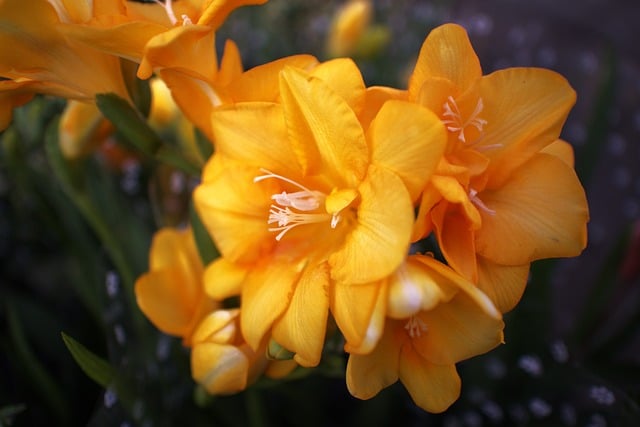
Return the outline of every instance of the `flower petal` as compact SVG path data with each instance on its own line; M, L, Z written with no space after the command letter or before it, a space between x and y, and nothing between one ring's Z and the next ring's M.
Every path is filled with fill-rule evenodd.
M332 286L331 299L331 311L338 327L345 338L346 344L349 348L356 348L360 347L367 333L381 288L380 282L373 282L374 283L360 284L356 285L343 283L337 283Z
M530 265L507 266L494 263L481 256L477 256L478 276L478 281L477 286L481 290L490 298L500 312L505 313L514 308L521 298L524 292L528 278Z
M398 380L399 363L400 349L402 345L402 338L406 337L407 334L395 335L396 326L395 321L392 320L387 322L384 333L375 349L369 354L365 355L351 354L347 363L346 376L347 387L350 393L355 397L362 399L369 399L373 397L382 389L394 383Z
M227 258L221 257L208 265L204 273L204 285L206 293L212 298L220 301L230 297L240 295L243 282L248 272L248 268L231 262Z
M367 138L371 146L372 162L382 165L392 170L402 179L410 193L412 200L416 200L439 162L444 150L447 139L447 135L440 119L432 112L420 106L406 102L392 100L385 103L367 131Z
M365 100L365 84L358 68L353 60L348 58L340 58L320 63L309 74L320 79L328 85L332 90L346 101L354 112L357 114L361 111Z
M232 40L226 40L222 58L220 62L220 67L217 78L218 85L225 86L241 75L243 71L243 67L238 47Z
M353 283L366 283L382 279L397 269L407 254L413 223L413 209L409 194L401 180L392 172L387 169L371 166L368 174L359 189L361 200L357 213L357 223L347 236L342 247L329 257L332 278L338 282Z
M433 30L425 40L420 51L416 66L409 81L409 91L411 99L416 99L422 85L427 79L432 77L448 79L454 83L460 90L464 90L472 84L475 79L481 77L482 72L478 58L463 27L455 24L445 24Z
M252 180L261 172L256 168L214 155L206 165L203 175L203 182L194 190L194 202L199 215L222 255L232 262L251 262L269 252L275 243L274 237L268 229L267 219L271 200L270 196L278 191L279 187L269 180L256 183Z
M557 139L568 114L576 99L576 94L564 77L552 71L532 68L513 68L495 72L482 78L479 82L480 95L484 106L481 116L487 122L482 139L477 148L494 147L483 152L491 160L487 170L489 176L489 186L499 186L507 179L509 174L516 170L537 152Z
M329 280L328 267L325 262L317 266L305 269L294 289L290 304L282 316L275 323L272 334L274 339L285 348L295 353L294 360L301 365L307 367L318 366L324 344L329 307L329 299L328 292Z
M210 343L205 342L199 344L194 347L191 353L191 364L192 376L195 381L205 387L208 392L212 394L222 394L238 392L244 389L247 384L247 376L249 368L249 362L247 356L238 348L231 345L223 345L215 343Z
M574 171L561 160L549 154L537 154L531 160L520 167L501 188L492 191L486 190L479 195L485 204L495 211L495 215L489 215L482 212L482 227L476 232L476 247L479 254L496 263L507 265L521 265L543 258L577 256L586 246L586 224L589 217L587 203L584 191Z
M440 248L448 264L457 272L472 282L477 282L476 254L473 230L466 217L456 206L445 203L441 203L432 210L431 216Z
M212 0L205 2L206 8L202 13L198 21L199 24L209 25L212 29L217 30L224 22L227 18L229 14L239 7L249 5L258 5L266 3L267 0Z
M280 262L267 259L255 267L244 283L242 296L241 325L243 335L247 343L254 349L258 349L267 332L271 329L273 324L287 309L291 301L296 285L300 279L300 269L295 265L285 262Z
M406 100L407 96L407 91L381 86L373 86L366 89L365 98L365 105L358 116L362 125L363 129L369 129L370 124L386 101L393 99L398 100Z
M571 144L563 140L559 139L545 147L539 152L543 153L550 154L558 158L564 162L572 168L574 168L575 158L574 154L574 150Z
M459 398L461 387L461 381L454 364L442 365L435 365L421 358L419 354L414 351L410 345L404 345L400 357L399 376L401 381L417 405L428 412L439 413L444 411Z
M369 160L368 150L363 131L353 111L348 104L325 83L320 79L313 77L298 69L287 67L281 72L280 89L289 137L305 174L318 174L321 170L324 175L328 175L331 183L337 188L355 188L364 177Z

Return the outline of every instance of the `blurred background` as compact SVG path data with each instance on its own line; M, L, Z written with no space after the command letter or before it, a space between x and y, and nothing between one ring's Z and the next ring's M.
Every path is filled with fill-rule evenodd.
M162 426L166 425L279 426L389 425L470 426L640 426L640 31L633 17L640 17L640 3L630 0L530 1L514 0L375 0L371 25L352 53L369 85L388 85L403 88L424 38L434 26L453 21L466 27L486 73L512 66L541 66L563 74L579 94L562 136L575 147L577 172L586 189L590 205L589 246L579 258L535 263L523 301L506 317L505 346L458 365L463 385L462 396L445 414L429 415L414 406L401 384L390 387L370 401L360 401L348 395L340 366L326 365L303 378L279 384L264 383L236 396L209 398L195 390L189 375L188 353L177 340L163 335L139 315L125 284L145 271L151 234L160 225L178 225L188 214L189 193L195 183L177 171L108 145L82 165L60 172L43 142L51 132L46 129L64 108L64 101L41 97L16 111L13 126L1 135L0 168L0 426L67 425ZM221 51L225 38L236 40L246 69L292 53L310 53L327 60L327 33L341 1L270 0L265 6L235 11L216 36ZM64 345L62 332L113 365L127 395L100 387L82 371ZM131 267L128 278L117 272L113 246ZM92 215L92 208L100 211L100 219Z

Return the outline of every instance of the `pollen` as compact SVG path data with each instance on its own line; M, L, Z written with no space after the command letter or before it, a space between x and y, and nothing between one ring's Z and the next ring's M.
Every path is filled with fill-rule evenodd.
M267 229L272 232L279 232L275 238L278 242L290 230L297 226L325 222L329 222L332 229L336 228L340 219L339 213L330 214L326 212L315 212L323 206L327 195L319 191L311 190L299 183L283 176L275 174L265 169L260 170L266 174L254 177L254 182L259 182L266 179L277 179L295 187L300 191L289 192L285 191L272 195L271 198L274 202L270 207L267 223L278 225Z
M463 143L466 143L465 130L468 126L474 126L479 132L483 132L483 128L487 123L487 121L479 117L484 107L482 98L479 98L475 108L471 115L465 120L463 118L459 108L456 102L452 96L449 96L443 106L444 112L442 121L450 132L458 132L458 140Z

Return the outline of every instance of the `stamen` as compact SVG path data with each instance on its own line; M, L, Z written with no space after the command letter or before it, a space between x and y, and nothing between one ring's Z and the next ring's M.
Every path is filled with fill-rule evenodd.
M447 102L444 103L443 107L444 111L443 116L446 118L442 120L450 132L459 132L458 138L461 142L466 143L466 140L464 132L466 127L473 126L480 132L482 132L483 128L487 123L487 121L478 117L478 115L483 111L483 103L482 98L479 98L475 108L470 117L465 121L463 121L460 111L453 97L449 95Z
M422 332L426 332L428 328L426 324L423 320L416 316L411 316L407 323L404 327L408 332L409 336L412 338L421 337Z
M177 19L174 13L172 6L172 0L165 0L164 3L162 1L158 0L153 0L156 2L155 3L159 4L164 8L167 15L172 25L174 25L177 23Z
M338 213L331 215L328 213L301 213L293 211L290 208L305 212L312 211L320 208L327 196L322 192L311 190L293 180L274 173L265 169L259 169L266 174L254 177L254 182L259 182L266 179L273 178L278 179L299 188L302 191L292 192L290 193L285 191L271 196L275 203L271 205L268 220L268 224L277 223L278 227L271 227L267 230L274 232L281 231L276 237L277 242L290 230L299 225L309 224L330 221L331 228L336 228L340 218Z
M469 198L475 205L486 213L492 216L496 214L496 211L492 209L485 205L483 201L477 196L478 192L478 191L471 188L469 191Z

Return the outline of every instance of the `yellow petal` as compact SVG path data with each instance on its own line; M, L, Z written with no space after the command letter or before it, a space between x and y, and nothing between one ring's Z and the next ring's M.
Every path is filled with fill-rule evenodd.
M214 155L209 161L204 172L204 181L194 190L194 202L199 215L223 256L228 258L231 262L252 262L270 251L276 240L268 229L267 219L271 202L271 195L276 193L279 188L269 179L256 184L253 180L260 172L258 169Z
M35 82L27 80L20 81L6 80L0 80L0 132L9 126L12 118L13 109L28 102L33 96L33 93L30 88Z
M329 283L328 267L325 262L315 267L308 267L303 273L295 287L289 306L282 316L277 320L273 328L273 338L284 347L295 353L294 360L302 366L309 367L318 366L324 344L329 305L328 287Z
M246 341L252 348L257 349L275 321L286 311L291 301L296 284L300 279L300 271L296 266L285 262L275 262L265 259L261 265L256 266L245 282L243 288L241 322L242 332Z
M482 139L477 148L494 147L483 152L491 161L487 170L490 177L488 185L495 187L501 185L512 171L516 170L534 154L557 139L568 114L576 99L575 93L564 77L552 71L532 68L513 68L498 71L479 80L480 95L484 106L481 117L487 121Z
M470 86L476 78L481 77L482 73L479 61L470 43L467 33L461 26L454 24L445 24L433 30L425 40L420 51L416 66L409 81L409 91L411 99L416 99L423 83L429 78L433 77L451 80L459 89L463 90Z
M487 296L468 282L460 280L460 292L450 301L440 304L432 310L417 315L426 326L426 332L412 340L415 349L422 357L435 364L442 365L454 364L462 360L487 352L501 343L503 338L502 331L504 326L500 314Z
M381 86L373 86L366 89L365 98L365 104L358 116L362 125L363 129L369 129L370 124L386 101L394 99L397 100L407 100L407 91Z
M353 354L349 356L346 372L346 381L349 392L355 397L362 399L369 399L373 397L382 389L389 386L398 380L400 350L403 343L401 338L407 335L398 335L394 334L396 327L394 321L388 321L385 327L385 331L377 346L370 354L364 355Z
M413 209L409 194L401 180L393 173L385 169L372 166L359 189L361 200L357 213L357 223L347 236L342 247L329 257L332 278L338 282L355 283L366 283L382 279L397 269L407 254L413 222Z
M239 295L242 289L242 285L249 268L230 262L227 258L221 257L208 265L204 273L204 285L206 293L212 298L220 301L233 296Z
M224 22L227 18L229 14L239 7L249 5L258 5L266 3L267 0L212 0L207 2L206 8L202 13L198 21L198 24L209 25L214 30L218 29Z
M529 264L514 266L507 266L494 263L479 255L477 259L478 273L478 281L477 286L481 290L490 298L500 312L505 313L514 308L521 298L524 292L527 283L529 272Z
M263 64L255 67L245 72L232 81L227 88L229 94L235 102L254 101L277 102L280 93L279 82L279 73L284 67L289 66L306 70L310 70L318 64L318 60L314 57L310 55L294 55Z
M370 144L373 162L388 168L397 174L403 181L409 191L412 201L417 199L441 158L447 139L447 135L441 121L434 113L420 106L406 102L392 100L383 105L367 132L367 138Z
M143 57L139 66L137 76L142 79L149 78L156 69L168 68L177 69L186 74L209 81L213 81L217 73L217 58L215 52L215 38L213 30L206 26L189 25L173 28L155 36L146 44Z
M326 197L325 202L325 209L327 213L333 214L337 214L341 211L349 206L358 196L358 192L354 189L349 188L339 190L335 189Z
M328 85L334 92L345 100L356 114L360 112L364 104L365 98L365 84L358 68L353 59L343 58L339 58L321 63L311 71L311 75L320 79Z
M203 386L210 394L221 394L234 393L243 390L247 384L247 375L249 368L249 362L247 356L239 349L231 345L223 345L215 343L205 343L198 344L194 347L191 353L191 365L192 375L195 381Z
M438 240L440 248L448 264L457 272L472 282L477 282L476 252L473 231L466 216L460 212L460 210L445 203L437 206L433 210L431 216Z
M331 311L337 325L344 337L347 345L350 349L360 347L366 336L382 286L378 281L373 283L361 284L356 285L344 283L337 283L332 286L331 301ZM376 335L382 334L381 328Z
M280 85L282 101L289 137L305 174L326 174L335 187L344 188L355 188L364 177L369 159L368 149L362 129L353 111L348 104L325 83L319 79L311 76L298 69L287 67L281 73Z
M332 21L327 44L327 49L328 53L331 57L348 56L352 54L358 42L371 20L373 9L372 4L366 0L351 0L337 10Z
M64 156L69 159L76 159L93 152L94 149L102 143L107 135L112 131L112 127L101 113L95 104L70 100L67 105L60 119L59 132L59 142L61 150Z
M574 171L561 160L549 154L537 154L531 160L520 167L500 189L482 192L479 196L485 204L495 211L495 215L482 214L482 228L476 232L476 247L479 254L496 263L507 265L522 265L541 258L577 256L586 246L586 224L589 217L587 203L584 191Z
M405 345L400 356L399 375L401 381L411 396L416 405L428 412L439 413L444 411L459 398L461 387L461 381L454 364L440 365L435 365L421 358L409 345Z
M201 321L193 335L192 340L195 345L204 342L210 342L220 344L231 344L235 341L239 334L237 326L237 320L240 313L239 309L227 310L216 310L210 313L205 317Z
M183 289L189 287L190 283L176 271L170 270L158 272L149 272L142 276L136 281L135 290L137 304L148 319L159 329L167 334L181 337L186 334L192 318L195 301L187 295Z
M232 40L226 40L222 58L220 63L220 67L217 78L218 85L225 86L241 75L243 71L243 67L238 47Z
M558 139L541 150L541 153L551 154L566 163L569 167L574 168L575 159L573 146L566 141Z
M212 114L212 128L217 152L229 157L257 167L266 169L272 172L294 180L299 179L300 169L294 153L289 143L282 108L276 104L255 102L251 103L240 103L226 107L221 107Z

